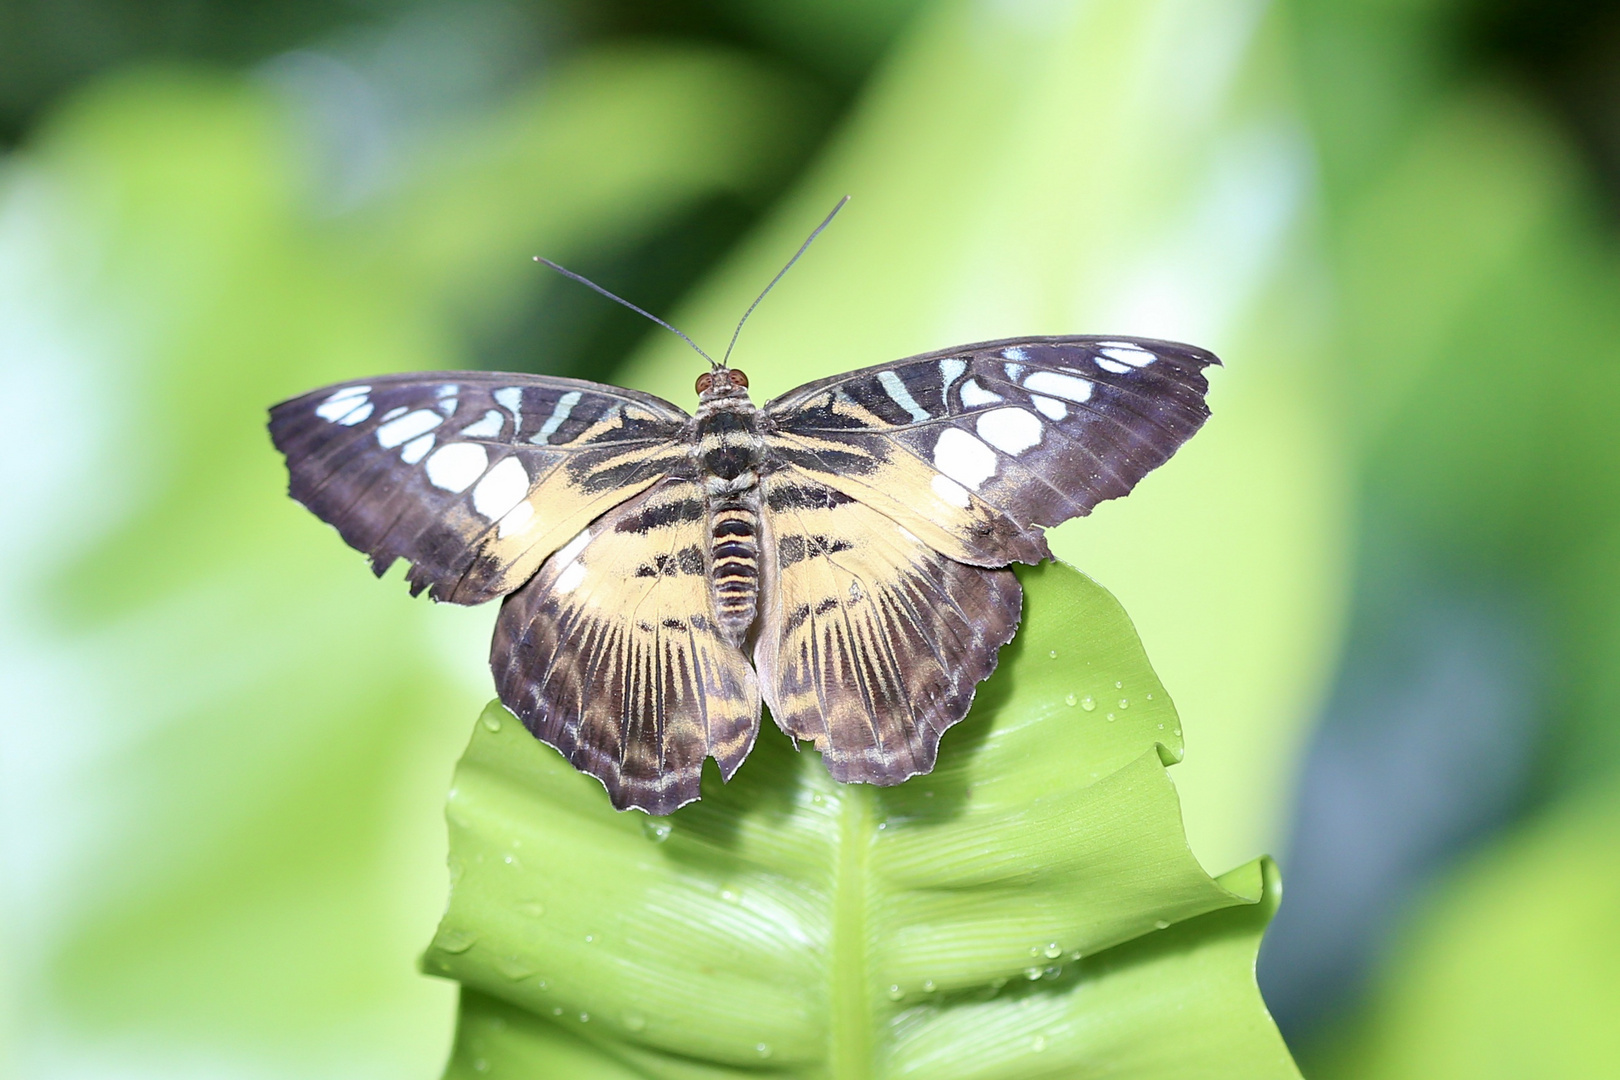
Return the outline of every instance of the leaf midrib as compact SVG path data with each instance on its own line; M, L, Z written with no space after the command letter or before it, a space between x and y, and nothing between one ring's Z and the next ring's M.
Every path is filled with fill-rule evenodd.
M834 907L833 936L829 977L830 1060L832 1080L865 1080L872 1076L873 991L868 969L868 920L873 807L870 790L855 784L840 794L838 848L833 869Z

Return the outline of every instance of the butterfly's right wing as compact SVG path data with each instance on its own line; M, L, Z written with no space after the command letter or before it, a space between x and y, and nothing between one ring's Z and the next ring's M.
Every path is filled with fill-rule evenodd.
M501 701L539 738L559 750L576 767L601 779L615 807L665 814L698 797L702 762L712 755L728 779L752 748L760 716L760 696L754 673L741 651L722 638L712 614L703 550L705 514L703 492L698 482L668 478L596 521L549 558L534 577L503 604L492 645L492 667Z
M1090 512L1097 502L1126 495L1141 478L1168 459L1207 419L1205 368L1219 361L1208 351L1172 342L1135 338L1070 336L1014 339L965 345L808 383L763 406L772 455L896 520L943 554L974 565L995 566L1050 557L1042 529Z
M511 591L532 575L544 559L593 519L687 463L683 435L690 418L680 408L650 395L579 380L507 373L440 372L385 376L327 387L279 404L271 410L271 438L287 458L292 496L334 527L350 545L368 554L379 577L399 557L413 564L407 576L414 593L430 587L433 598L472 605Z

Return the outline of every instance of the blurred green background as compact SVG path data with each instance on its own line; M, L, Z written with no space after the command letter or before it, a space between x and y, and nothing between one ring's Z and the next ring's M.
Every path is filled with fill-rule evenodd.
M1208 429L1136 494L1058 531L1053 546L1120 597L1182 713L1188 758L1174 770L1194 851L1217 874L1271 849L1289 890L1260 959L1261 988L1308 1077L1608 1077L1620 1055L1620 499L1620 4L1595 0L904 0L513 2L0 1L0 350L8 417L0 432L0 548L13 568L0 587L0 1075L24 1077L436 1077L450 1041L455 987L415 973L445 899L443 792L489 686L483 663L492 611L414 603L291 501L262 425L268 403L327 381L387 371L464 366L613 378L687 403L698 365L676 340L529 261L543 252L713 343L839 194L855 201L752 321L736 356L765 397L812 376L966 341L1022 333L1100 332L1182 338L1221 352Z

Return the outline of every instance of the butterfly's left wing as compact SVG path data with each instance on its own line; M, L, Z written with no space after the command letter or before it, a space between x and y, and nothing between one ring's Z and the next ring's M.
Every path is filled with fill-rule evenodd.
M1168 459L1207 419L1205 367L1219 361L1204 349L1158 340L1086 337L1041 337L967 345L810 383L765 405L770 448L777 457L895 520L945 556L979 566L1000 566L1012 561L1034 562L1050 555L1040 529L1088 513L1099 501L1124 496L1148 472Z

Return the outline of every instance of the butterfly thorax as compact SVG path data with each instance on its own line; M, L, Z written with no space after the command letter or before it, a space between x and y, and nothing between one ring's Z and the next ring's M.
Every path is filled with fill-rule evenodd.
M758 537L760 506L759 475L767 450L760 428L760 414L740 384L712 393L705 390L695 417L696 433L692 457L704 485L708 534L706 568L712 602L722 636L735 645L742 644L755 620L758 603L759 565Z

